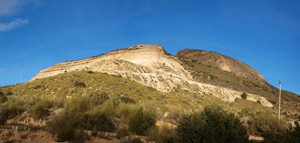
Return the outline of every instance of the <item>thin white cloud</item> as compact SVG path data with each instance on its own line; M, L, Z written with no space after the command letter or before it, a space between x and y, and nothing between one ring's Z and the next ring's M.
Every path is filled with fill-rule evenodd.
M17 13L21 10L21 8L25 3L25 1L23 0L0 0L0 17L5 16L11 16Z
M28 6L32 7L33 6L38 6L40 2L40 0L0 0L0 32L4 31L8 31L13 29L17 27L20 27L28 23L28 19L24 18L20 18L16 17L17 15L23 11L28 8ZM15 19L8 21L3 19Z
M26 19L16 19L12 21L7 23L0 23L0 31L6 31L11 30L17 27L20 27L28 23L28 20Z

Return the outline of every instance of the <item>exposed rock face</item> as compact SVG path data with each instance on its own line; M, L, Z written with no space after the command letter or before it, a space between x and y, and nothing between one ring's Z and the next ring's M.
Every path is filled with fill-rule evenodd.
M240 61L224 55L214 52L210 52L202 50L186 49L182 50L177 53L177 57L186 59L196 61L204 65L215 67L221 69L225 71L231 72L238 76L245 78L260 80L264 80L263 75L248 65Z
M118 50L115 50L103 55L80 60L60 63L43 70L35 76L32 80L55 75L66 72L80 70L89 70L99 72L108 73L106 74L121 76L128 79L156 89L165 92L171 92L177 89L184 90L205 95L213 95L227 102L234 102L235 98L240 98L241 92L222 87L201 83L194 81L190 73L186 70L183 67L179 62L178 58L167 53L162 46L156 45L151 45L142 44ZM268 102L265 98L258 95L248 94L248 100L259 101L264 105L268 107L272 107L272 104Z

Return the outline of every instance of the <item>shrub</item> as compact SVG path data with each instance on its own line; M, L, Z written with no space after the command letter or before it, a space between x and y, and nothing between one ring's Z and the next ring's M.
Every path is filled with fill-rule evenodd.
M84 97L78 96L76 98L72 98L72 99L67 101L66 108L69 111L79 112L83 112L88 111L91 107L91 103L88 97Z
M50 100L44 99L38 99L32 107L32 109L31 113L34 118L37 119L43 118L44 116L49 115L49 112L47 108L51 108L52 106L52 102L48 101Z
M162 143L170 143L174 142L173 133L174 135L173 129L165 125L163 125L160 129L160 134L159 138Z
M74 143L81 143L85 142L86 138L87 139L89 140L89 136L81 130L76 132L75 133L72 139L72 141Z
M264 139L264 143L288 143L287 137L289 137L284 133L278 133L274 131L267 131L269 132L265 132L263 135Z
M56 141L61 142L67 141L78 142L84 142L86 136L82 131L76 132L75 130L76 126L73 125L75 119L69 114L67 114L67 111L63 111L59 113L53 118L53 119L47 122L46 127L47 131L49 131L54 137L55 135L57 136Z
M68 124L63 127L60 128L62 129L58 131L57 135L57 139L59 139L56 141L61 142L66 141L70 141L74 138L75 132L75 130L73 126L69 124Z
M261 132L262 133L264 133L264 131L263 127L266 127L273 131L278 132L282 131L282 129L280 129L280 124L282 124L278 122L278 118L277 118L270 112L258 112L253 118L253 124L257 130ZM281 122L283 122L282 119Z
M91 94L89 97L90 101L94 106L94 107L98 105L102 105L105 101L109 99L109 97L106 93L102 92L104 93L96 94Z
M244 142L248 142L248 137L246 128L245 128L237 117L235 117L233 113L228 113L219 107L217 106L207 106L202 113L194 113L190 115L186 115L180 120L179 125L175 130L175 142L182 142L189 143L200 142L198 143L205 142L234 142L239 143Z
M34 89L39 89L43 86L39 85L37 85L32 88Z
M243 99L247 99L247 95L244 91L241 95L242 100Z
M76 81L75 83L75 87L81 87L85 88L86 86L87 85L83 82L80 82Z
M109 99L111 100L107 100L102 106L102 111L106 116L111 117L115 116L117 106L119 105L119 101L117 104L117 100L113 99Z
M289 133L289 138L288 139L290 143L299 143L300 141L300 127L298 122L296 121L294 122L296 126L295 130Z
M0 105L0 125L6 124L5 123L8 115L6 107L1 107Z
M131 98L125 96L121 96L123 97L120 97L121 102L126 103L135 103L135 100Z
M93 71L89 71L86 73L95 73Z
M148 132L147 135L151 141L155 141L157 143L169 143L173 142L173 133L172 129L167 126L168 125L164 125L160 127L158 127L156 126L151 128Z
M71 121L71 124L75 127L79 129L90 129L94 128L90 125L91 124L87 125L88 123L89 115L85 113L76 113L78 114L74 115Z
M120 128L119 128L118 132L117 130L116 138L121 139L123 137L129 136L130 134L129 129L126 127L122 127Z
M49 113L48 109L46 109L45 105L40 103L38 103L33 106L32 107L32 114L33 118L38 119L39 119L47 115L49 115Z
M59 113L52 119L53 120L48 121L46 125L46 129L52 134L54 135L61 131L62 129L62 127L66 126L66 125L68 121L66 114L66 113L67 112L63 111Z
M4 106L6 107L8 115L7 114L8 118L16 117L15 116L20 114L24 111L23 106L24 103L19 99L21 98L14 97L10 97L10 99L9 97L7 101L6 101Z
M145 135L148 130L155 125L156 122L155 115L148 113L150 112L143 111L143 108L140 108L137 112L133 114L133 115L130 119L129 126L129 130L132 132L136 133L138 135Z
M6 95L13 95L13 92L12 91L8 91Z
M115 130L115 127L113 123L110 118L108 118L105 114L101 112L98 112L96 113L89 114L85 113L80 113L74 116L71 120L72 125L77 128L82 129L90 130L107 131L111 131Z
M88 124L89 122L91 128L92 126L94 130L105 131L109 132L115 130L115 127L111 119L107 117L104 113L100 112L99 113L95 113L91 115L90 116L87 122Z
M0 91L0 103L3 103L7 101L7 97L5 96L3 92Z
M134 109L134 108L129 106L128 104L123 103L119 104L119 105L117 109L116 113L118 117L122 117L128 119L129 119L129 118L132 113Z

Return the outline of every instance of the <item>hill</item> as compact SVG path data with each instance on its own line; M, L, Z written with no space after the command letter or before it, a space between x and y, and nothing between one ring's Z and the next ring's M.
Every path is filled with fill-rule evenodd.
M195 81L191 75L191 73L184 68L185 67L179 63L181 62L178 58L167 53L162 46L156 45L149 45L142 44L117 50L95 57L74 61L60 63L43 70L35 76L32 80L51 76L70 71L92 71L105 73L122 77L142 84L153 88L163 92L172 92L180 90L186 90L193 93L202 94L209 94L219 98L226 102L234 102L236 98L241 98L240 96L243 92L213 85ZM249 93L247 100L258 101L269 108L274 106L262 96Z
M85 135L87 140L92 133L110 135L104 132L115 133L112 139L128 136L133 133L128 130L133 116L141 112L154 120L159 129L152 128L147 134L148 138L172 137L172 128L177 126L183 115L187 115L202 111L207 106L216 105L240 118L247 130L249 135L269 137L267 133L280 134L290 129L287 124L288 120L294 121L299 115L299 96L286 91L283 92L283 117L280 123L274 115L277 111L277 89L264 80L261 74L249 66L235 59L213 52L190 50L181 51L175 56L168 54L162 46L142 44L112 51L103 55L72 61L62 62L40 71L31 81L22 84L0 87L0 125L28 127L32 126L38 129L53 134L46 136L56 141L75 140L83 135L73 130L88 131L89 135ZM8 141L15 137L24 136L16 133L16 136L10 136L9 131L4 136L8 137L0 141ZM71 133L73 138L65 138L66 133ZM161 128L165 128L165 134L160 133ZM163 135L158 137L158 133Z

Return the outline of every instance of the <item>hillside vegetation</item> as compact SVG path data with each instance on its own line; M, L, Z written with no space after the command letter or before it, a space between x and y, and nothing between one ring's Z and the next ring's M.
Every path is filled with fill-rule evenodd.
M217 105L229 112L233 112L238 117L247 117L254 118L256 114L260 114L271 113L272 111L258 103L242 99L238 99L234 102L229 104L211 95L198 95L178 88L177 92L169 93L164 93L129 80L119 77L96 72L86 71L72 72L66 73L29 82L17 85L0 87L0 90L6 98L1 104L1 116L2 124L27 125L36 125L33 123L42 121L46 123L39 126L45 126L50 133L60 135L58 141L69 140L64 133L76 134L71 130L78 129L117 132L130 132L129 123L131 116L138 112L141 107L144 108L144 112L149 112L150 117L152 116L157 121L161 121L164 123L170 123L177 126L182 116L182 115L197 112L201 112L207 105ZM250 133L254 135L260 135L255 124L249 124ZM63 130L59 130L60 126L68 126ZM153 128L152 134L159 131Z
M198 62L185 59L181 59L183 65L186 70L190 71L193 76L193 79L199 82L215 85L232 89L239 91L244 92L261 95L274 105L274 112L278 112L278 100L279 90L268 83L264 80L258 80L250 78L243 78L232 73L227 71L222 70L216 67L204 65ZM282 112L289 117L294 119L298 117L300 112L300 96L290 92L286 91L282 91L282 102L281 104L282 108Z

